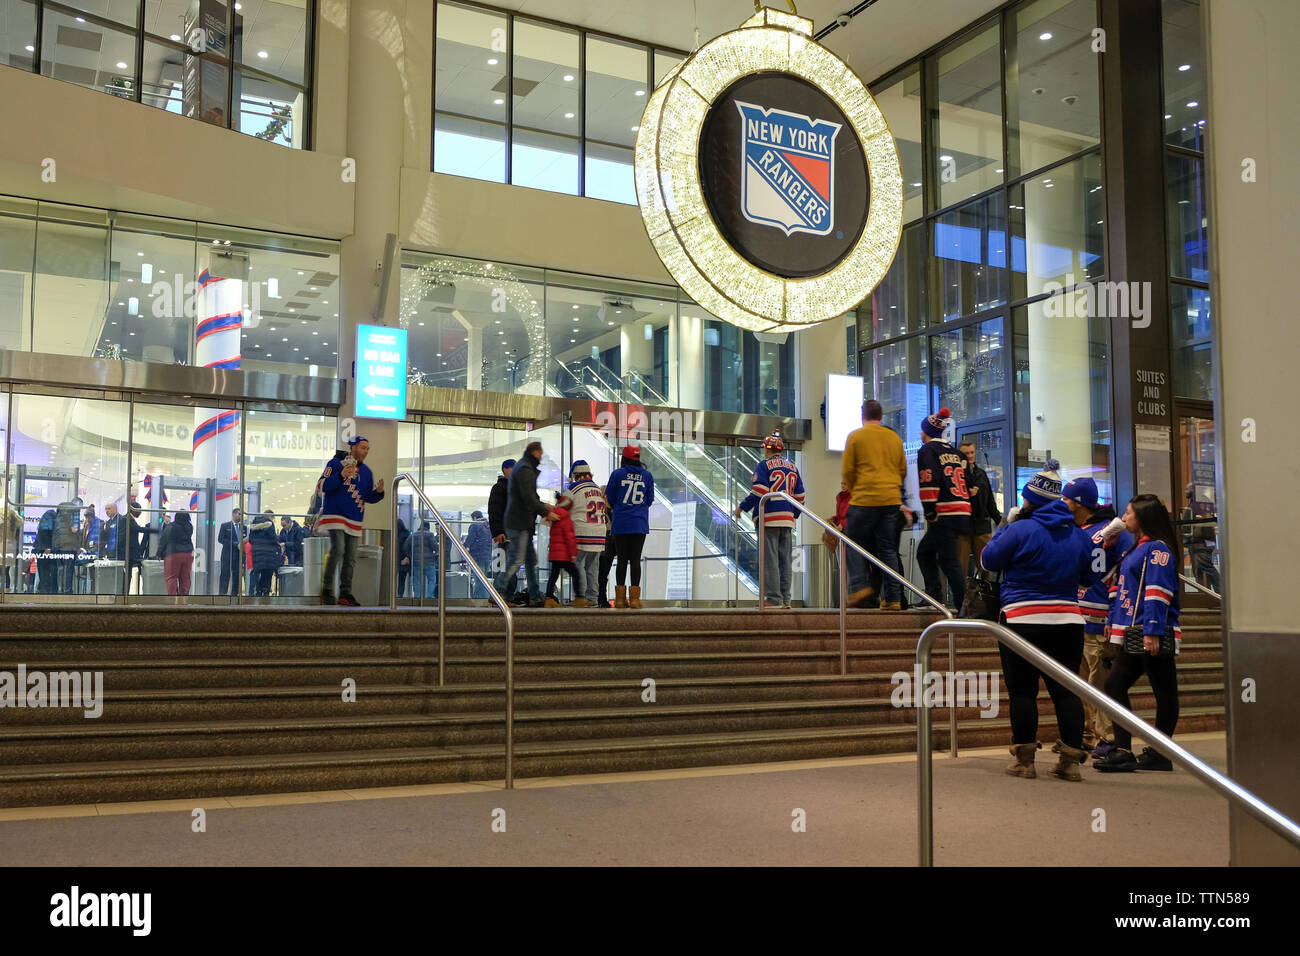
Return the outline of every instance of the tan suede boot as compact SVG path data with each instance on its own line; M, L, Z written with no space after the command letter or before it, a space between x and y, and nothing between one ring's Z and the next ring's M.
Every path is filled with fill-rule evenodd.
M1060 755L1057 765L1048 771L1061 779L1073 782L1080 782L1082 777L1078 766L1089 756L1086 751L1070 747L1059 739L1052 747L1053 752Z
M1036 741L1022 744L1013 744L1009 749L1009 753L1016 758L1016 762L1006 768L1006 774L1031 779L1036 779L1036 770L1034 765L1036 750L1041 748L1041 744Z
M628 601L628 606L633 609L641 609L643 605L640 599L641 594L641 590L640 586L631 586Z
M615 585L615 600L614 607L620 609L629 607L627 596L627 590L625 586Z

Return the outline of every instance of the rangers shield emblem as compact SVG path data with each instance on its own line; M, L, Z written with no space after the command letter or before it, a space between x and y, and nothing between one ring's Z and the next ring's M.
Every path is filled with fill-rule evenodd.
M736 100L741 115L743 168L741 193L742 213L748 221L781 229L788 236L794 233L828 235L834 227L834 142L843 125L778 109L770 109Z

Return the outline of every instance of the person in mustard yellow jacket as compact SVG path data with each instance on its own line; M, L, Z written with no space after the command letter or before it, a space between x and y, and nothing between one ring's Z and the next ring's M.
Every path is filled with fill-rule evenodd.
M842 459L842 478L850 493L845 532L854 542L892 568L897 566L898 535L896 521L902 503L901 488L907 476L907 464L902 441L898 434L882 425L883 409L878 401L870 399L863 403L862 414L863 426L848 436ZM848 559L848 606L860 608L873 606L877 590L871 586L866 561L850 549ZM901 585L891 577L884 576L882 609L900 610Z

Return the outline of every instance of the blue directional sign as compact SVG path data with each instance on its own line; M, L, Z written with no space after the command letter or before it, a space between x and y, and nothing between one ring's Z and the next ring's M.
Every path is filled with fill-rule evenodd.
M355 411L358 417L390 419L404 419L406 414L407 330L373 325L359 325L357 330Z

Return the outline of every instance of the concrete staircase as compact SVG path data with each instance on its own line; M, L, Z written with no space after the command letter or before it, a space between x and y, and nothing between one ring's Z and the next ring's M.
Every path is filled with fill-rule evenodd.
M103 671L104 709L100 719L85 719L80 709L0 708L0 807L64 804L500 779L504 774L504 637L499 614L479 609L448 612L446 685L438 688L436 613L252 608L76 608L9 606L0 617L0 671ZM515 773L527 777L915 751L915 710L890 705L891 674L912 669L916 638L931 616L915 612L851 612L848 677L839 677L838 614L820 611L536 611L517 614ZM1183 732L1223 729L1223 679L1218 612L1190 612L1184 616L1184 645L1179 664ZM982 719L975 707L958 709L961 747L1003 745L1011 740L1004 689L997 718ZM994 641L958 641L958 670L1000 670ZM1134 689L1133 706L1146 719L1154 716L1154 701L1144 678ZM1039 739L1051 743L1057 730L1044 692ZM947 710L935 713L936 746L947 748ZM947 669L946 641L936 648L934 670ZM645 677L655 681L655 702L643 701ZM356 681L355 703L342 699L346 679Z

